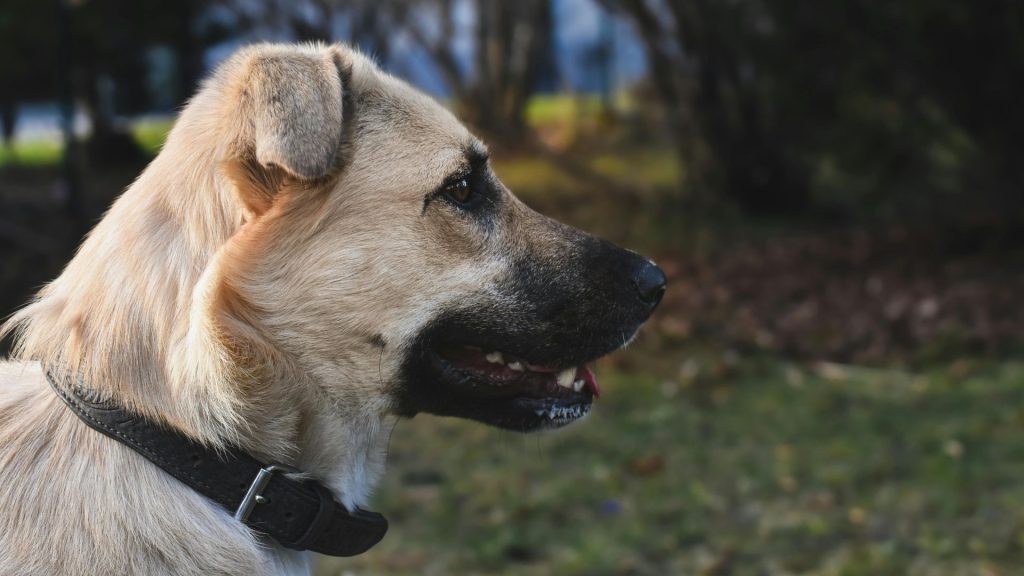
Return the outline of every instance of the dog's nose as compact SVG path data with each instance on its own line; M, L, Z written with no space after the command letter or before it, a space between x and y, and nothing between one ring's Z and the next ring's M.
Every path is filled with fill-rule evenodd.
M661 300L666 288L667 279L663 271L657 265L647 260L634 277L634 282L641 300L649 305L652 309L657 306Z

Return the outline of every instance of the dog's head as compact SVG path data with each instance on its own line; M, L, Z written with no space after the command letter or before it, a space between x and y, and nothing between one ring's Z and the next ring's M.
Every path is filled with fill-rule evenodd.
M261 46L238 55L220 72L217 113L232 123L229 159L221 167L246 209L246 223L228 246L217 298L221 328L242 365L266 345L284 351L292 363L336 397L355 397L403 416L422 411L469 418L514 430L560 427L585 415L600 389L587 363L627 344L658 303L665 288L665 276L650 260L536 213L515 197L491 171L486 147L440 104L375 68L369 61L343 47L313 48Z

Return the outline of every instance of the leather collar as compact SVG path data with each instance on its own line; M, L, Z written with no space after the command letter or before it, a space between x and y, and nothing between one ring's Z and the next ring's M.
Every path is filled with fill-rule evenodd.
M283 475L296 470L262 463L240 449L214 450L170 428L156 424L96 395L77 382L61 385L48 369L46 376L52 388L70 409L91 428L126 445L192 489L220 505L251 529L272 538L285 547L297 550L308 550L332 556L353 556L365 552L381 540L389 527L382 514L358 509L350 511L335 501L327 487L310 480L295 480Z

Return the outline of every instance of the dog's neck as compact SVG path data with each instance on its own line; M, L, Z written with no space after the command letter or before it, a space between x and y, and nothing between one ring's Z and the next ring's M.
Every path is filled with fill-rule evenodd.
M330 487L345 506L364 505L371 485L383 468L382 442L387 434L384 410L343 402L328 392L339 383L324 381L340 374L312 374L267 339L254 309L246 306L245 296L228 280L232 242L245 231L246 214L218 165L225 156L224 143L186 140L185 134L212 134L220 118L198 116L195 110L215 110L215 106L189 106L160 154L92 232L61 276L45 288L36 301L17 314L4 328L18 332L16 355L80 375L88 385L147 417L164 422L210 444L237 444L265 461L298 466Z

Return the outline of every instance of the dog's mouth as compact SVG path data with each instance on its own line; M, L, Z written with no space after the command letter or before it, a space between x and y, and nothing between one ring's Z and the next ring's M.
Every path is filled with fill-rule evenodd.
M507 352L488 350L469 345L444 345L435 350L440 377L447 385L459 388L466 394L474 397L483 403L500 402L509 404L504 411L510 415L527 411L527 415L520 415L519 426L526 430L538 428L558 428L576 421L587 415L594 399L600 396L600 389L594 373L584 364L566 367L536 364Z
M584 364L564 368L533 364L527 360L502 351L485 351L475 345L442 346L437 352L443 362L475 383L495 387L494 392L502 394L529 395L538 398L570 398L578 400L589 400L600 397L600 389L594 373Z
M417 386L416 408L437 414L465 417L504 428L522 431L559 428L579 420L588 414L595 398L600 397L600 388L596 377L586 363L543 363L535 362L520 354L473 345L445 343L430 347L418 372L420 377L430 381L429 388Z

